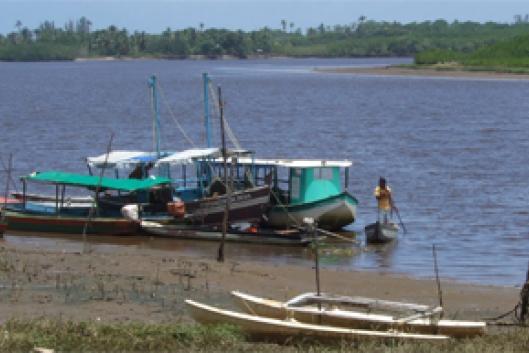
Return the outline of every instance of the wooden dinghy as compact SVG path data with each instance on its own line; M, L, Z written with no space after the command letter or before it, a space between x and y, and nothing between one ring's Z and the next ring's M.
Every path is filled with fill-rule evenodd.
M487 325L483 322L444 320L436 320L432 315L441 312L441 308L433 308L423 305L387 301L361 297L329 297L317 300L317 296L310 293L297 297L286 303L253 296L236 291L231 292L236 304L247 313L277 319L292 318L301 322L313 324L320 323L325 325L358 329L395 330L425 334L441 334L453 337L470 337L484 334ZM371 311L402 311L415 312L414 314L399 318L386 314L376 314ZM337 309L338 304L345 304L358 310ZM362 312L361 307L370 312ZM322 309L318 308L318 302Z
M303 323L293 320L283 320L235 312L221 309L196 302L192 300L186 300L185 302L193 318L200 323L205 324L231 324L240 327L242 331L254 337L278 340L285 340L294 337L307 337L324 340L328 339L333 340L340 339L361 341L368 340L378 340L389 341L396 340L419 341L441 341L449 338L443 335L428 335L407 333L390 331L378 331L362 330Z
M250 230L237 228L230 226L226 235L225 240L229 242L248 243L272 245L293 246L306 246L312 242L313 236L307 234L299 230L287 230L259 229L254 231ZM156 236L180 239L187 239L217 241L222 240L222 233L220 229L213 227L199 227L191 225L181 224L171 224L153 221L141 221L140 225L143 231Z
M365 227L366 241L367 243L371 243L378 244L391 242L397 238L399 228L397 224L393 223L384 223L376 222L371 224L370 224Z

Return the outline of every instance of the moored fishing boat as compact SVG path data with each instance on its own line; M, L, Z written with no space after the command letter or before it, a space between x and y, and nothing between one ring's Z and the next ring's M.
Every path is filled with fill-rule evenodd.
M394 223L390 222L386 223L377 222L370 224L365 227L366 241L368 243L377 244L381 244L390 242L396 239L399 229L398 225Z
M348 191L350 161L265 159L241 158L233 162L237 166L236 175L240 177L239 183L250 183L254 185L271 185L271 206L263 218L263 225L270 227L279 228L298 227L303 225L303 218L313 218L320 229L337 230L355 221L357 201ZM217 170L220 166L219 161L214 165Z
M237 305L247 313L277 319L284 319L291 318L301 322L359 329L396 330L426 334L441 334L453 337L470 337L484 334L486 327L485 322L461 321L440 319L433 316L443 310L439 307L433 308L423 305L388 301L359 297L335 297L323 295L319 297L313 294L303 295L286 302L282 302L258 297L232 290L232 295ZM401 311L401 318L388 314L390 311L394 312ZM402 312L407 312L407 316L402 316ZM345 308L339 308L340 304Z
M5 218L10 230L80 234L84 232L91 234L135 234L139 229L139 224L121 216L121 208L124 203L128 203L132 200L148 209L152 207L156 209L156 204L151 197L168 186L170 181L164 178L149 178L144 180L103 178L86 175L48 171L49 172L33 173L21 178L23 185L23 195L25 195L28 182L47 184L55 186L56 197L53 202L46 201L42 202L28 201L23 197L20 203L7 205L5 209ZM79 203L67 204L66 187L82 188L86 190L96 191L93 203ZM110 191L118 194L109 196Z
M254 337L278 340L288 340L292 338L310 338L324 340L352 340L356 341L373 340L392 341L396 340L417 341L442 341L449 338L443 335L430 335L406 333L391 331L375 331L354 329L324 325L318 325L303 323L292 320L282 320L220 309L215 307L199 303L192 300L186 300L185 302L190 313L193 318L200 323L205 324L229 324L237 326L244 332Z

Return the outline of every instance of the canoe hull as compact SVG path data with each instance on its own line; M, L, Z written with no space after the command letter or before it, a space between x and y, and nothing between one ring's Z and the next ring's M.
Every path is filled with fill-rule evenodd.
M229 242L275 245L292 246L306 246L312 241L312 237L300 232L279 232L271 230L263 232L263 231L254 232L239 230L239 231L231 229L226 235L225 240ZM164 224L158 222L142 221L141 226L142 230L150 234L163 237L182 239L187 239L217 241L221 240L222 236L222 232L217 229L202 229L191 226Z
M28 213L12 211L6 211L7 230L53 233L78 234L82 234L88 217L76 217L56 215L39 215ZM87 234L127 235L133 235L138 233L140 229L139 224L123 218L112 218L94 217L87 226Z
M231 324L240 327L242 331L254 337L271 339L276 340L288 340L294 337L307 337L320 340L335 340L339 339L356 341L377 340L387 341L402 340L425 341L441 341L447 339L447 336L437 335L428 335L410 334L395 332L387 332L360 330L351 329L319 325L314 325L288 320L280 320L245 314L221 309L195 302L191 300L186 300L185 303L192 317L201 324Z
M356 210L357 200L347 192L344 192L339 195L309 203L298 205L275 205L266 213L265 225L276 228L285 228L298 225L303 225L303 220L308 217L312 218L317 222L318 227L329 230L338 230L349 224L354 222L356 215Z
M399 325L392 316L368 313L357 311L325 310L319 311L317 307L292 307L288 310L282 302L252 296L241 292L233 291L232 296L238 307L248 313L283 320L281 319L291 318L301 322L312 324L319 324L356 329L365 329L388 330L392 329L407 332L413 332L423 334L440 334L458 338L463 337L471 337L485 334L486 327L485 323L481 322L460 321L448 320L437 320L428 318L416 319Z
M378 244L388 243L396 239L399 229L397 225L393 223L383 223L377 222L368 225L365 227L366 241L367 243Z

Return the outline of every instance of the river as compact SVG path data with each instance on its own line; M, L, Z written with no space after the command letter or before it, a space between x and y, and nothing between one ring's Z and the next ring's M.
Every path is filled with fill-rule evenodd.
M486 284L515 285L524 282L529 258L529 227L528 192L529 160L527 131L529 126L529 81L521 80L415 77L391 77L313 72L315 67L368 66L410 62L409 59L270 59L266 60L196 61L160 61L154 60L27 63L0 63L0 118L2 129L0 152L5 163L9 151L14 154L16 175L51 169L86 173L84 157L104 153L111 132L115 133L113 149L148 150L152 148L151 114L147 78L153 73L159 77L161 89L162 147L173 150L192 147L176 126L176 119L197 147L204 144L201 72L208 72L216 84L221 85L226 103L226 116L241 145L264 157L350 159L354 161L349 188L359 200L358 221L350 227L363 240L363 226L375 219L376 205L372 192L380 175L387 178L408 231L391 247L364 248L353 252L342 251L323 258L324 266L403 273L418 277L433 277L432 244L436 243L441 277ZM123 247L147 246L199 256L214 254L214 246L201 243L154 240L141 237L129 241L103 239L93 240L95 248L117 251ZM230 245L227 255L233 258L306 264L311 261L307 250ZM74 248L79 241L53 237L7 234L5 241L33 247Z

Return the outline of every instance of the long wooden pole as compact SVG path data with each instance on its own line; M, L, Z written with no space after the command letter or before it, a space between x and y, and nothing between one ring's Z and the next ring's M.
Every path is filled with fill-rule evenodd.
M317 297L320 298L321 296L320 272L319 251L319 246L317 237L318 233L316 224L313 223L309 225L311 229L312 233L312 242L314 250L315 262L315 271L316 289ZM318 301L318 309L321 314L322 308L321 301ZM321 325L322 319L321 315L318 315L318 321Z
M86 235L89 225L92 220L94 214L97 207L98 199L102 181L106 167L107 167L109 155L111 151L112 147L113 137L114 139L114 133L111 134L107 147L104 163L101 168L98 183L95 192L94 198L92 202L92 206L89 211L87 219L83 228L83 252L84 254L87 243L87 239Z
M9 186L11 178L12 160L12 154L10 153L9 155L8 164L6 172L6 183L4 195L4 204L3 208L5 211L5 209L7 205L7 200L9 192ZM4 219L4 212L2 212L2 219Z
M227 230L228 218L230 206L231 198L231 189L228 181L227 164L227 154L225 137L224 124L224 105L222 99L222 95L221 88L219 85L218 90L218 94L220 113L220 121L221 135L223 163L224 177L224 182L226 190L227 195L225 208L223 217L222 228L222 236L218 251L217 262L224 262L224 247Z
M6 166L4 163L3 159L0 156L0 162L2 166L2 168L9 176L10 183L12 183L14 187L16 192L18 192L15 180L13 178L12 173L9 173L8 172L8 169L12 167L10 166ZM10 154L10 158L12 158L12 154Z
M4 201L3 208L1 214L0 223L4 223L6 218L6 214L5 216L7 206L7 202L9 191L9 184L11 179L12 159L12 155L10 152L8 162L8 166L6 172L6 183L4 195ZM0 232L0 236L3 236L3 232Z
M209 149L211 146L211 134L210 127L209 104L209 84L210 80L207 73L203 73L203 83L204 105L204 120L205 128L206 144Z
M436 279L438 294L439 302L439 306L443 308L443 301L441 285L439 276L439 272L437 258L436 245L434 244L433 243L432 248L434 263L434 268ZM443 313L443 312L442 311L440 315L442 319Z

